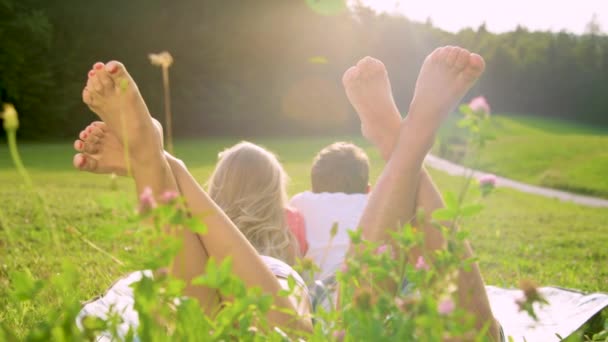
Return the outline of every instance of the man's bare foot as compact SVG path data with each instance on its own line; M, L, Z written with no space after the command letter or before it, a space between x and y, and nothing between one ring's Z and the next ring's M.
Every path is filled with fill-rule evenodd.
M350 68L344 73L342 81L348 98L358 114L361 121L361 128L363 136L375 145L382 151L392 151L395 139L398 134L401 120L401 116L393 98L390 82L386 68L382 62L371 57L365 57L359 61L357 65Z
M94 173L105 174L113 173L120 176L127 176L127 170L124 147L114 132L110 131L107 125L103 122L99 121L95 121L86 127L79 135L79 139L74 142L74 149L79 152L74 156L73 161L74 167L82 171L86 171ZM152 118L156 130L161 137L162 143L162 126L157 120Z
M454 108L482 74L485 68L485 63L482 57L459 47L447 46L436 49L425 59L416 83L416 86L407 119L417 123L421 127L429 128L433 132L440 126L442 122Z
M146 151L158 152L162 151L160 139L152 123L148 109L135 83L122 64L114 60L105 65L101 63L96 63L88 74L88 80L82 94L83 100L105 123L109 131L114 132L119 141L123 146L127 146L132 158L136 158Z

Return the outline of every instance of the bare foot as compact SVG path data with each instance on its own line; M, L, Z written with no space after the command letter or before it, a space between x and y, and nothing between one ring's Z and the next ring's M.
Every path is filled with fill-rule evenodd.
M134 159L147 151L157 152L162 150L160 139L152 123L148 109L135 83L122 64L113 60L105 65L97 62L89 72L87 84L82 93L83 100L103 121L107 126L108 130L114 133L123 146L128 146L128 151ZM158 147L158 151L155 151L154 147Z
M395 139L398 135L401 120L401 116L393 98L390 82L386 68L382 62L371 57L365 57L358 62L356 66L351 67L344 73L342 81L348 98L358 114L361 121L361 128L363 136L375 145L382 151L392 151Z
M79 139L74 142L74 149L79 152L73 157L73 164L77 169L94 173L105 174L114 173L120 176L127 176L127 170L124 147L115 133L111 131L105 123L100 121L95 121L86 127L79 135ZM162 126L156 119L152 118L156 130L162 138Z
M416 83L415 93L411 103L408 119L434 131L440 126L442 122L454 108L482 74L485 68L485 63L482 57L459 47L447 46L436 49L425 59Z

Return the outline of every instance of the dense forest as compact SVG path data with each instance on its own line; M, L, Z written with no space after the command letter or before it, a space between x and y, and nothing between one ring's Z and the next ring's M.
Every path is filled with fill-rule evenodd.
M22 138L61 138L73 135L95 116L82 104L80 96L87 72L94 62L116 59L124 62L137 81L153 115L163 119L161 70L149 63L148 54L168 50L175 60L170 72L174 128L178 136L231 135L274 135L352 133L359 127L341 87L341 73L360 58L369 55L383 60L388 68L400 108L407 109L418 69L425 55L439 45L458 44L481 54L487 60L488 70L469 96L486 95L495 112L522 113L608 125L608 38L592 20L585 35L528 31L524 26L503 34L489 33L484 26L463 30L455 34L436 29L431 22L417 23L403 17L380 15L360 5L348 10L339 10L340 1L268 0L245 1L239 0L108 0L101 2L74 0L0 0L0 96L2 101L14 103L20 113Z

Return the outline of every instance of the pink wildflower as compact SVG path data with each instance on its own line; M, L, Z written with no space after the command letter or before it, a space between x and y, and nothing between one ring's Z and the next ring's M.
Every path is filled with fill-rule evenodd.
M483 196L485 196L489 194L495 187L497 182L497 177L494 175L490 174L486 174L478 178L478 180L481 192Z
M344 339L345 335L345 331L343 330L337 330L339 331L334 331L333 334L334 339L338 341L342 341Z
M438 312L443 315L448 315L454 311L455 307L455 305L452 299L448 298L441 301L438 305Z
M177 192L173 191L165 191L161 196L161 202L165 204L169 204L179 197L179 195Z
M497 178L495 175L491 174L486 174L478 178L478 180L481 186L488 186L495 187L497 182Z
M157 204L155 199L154 198L152 189L149 187L145 187L141 194L140 193L139 202L139 212L142 213L149 211L151 209L156 208Z
M471 100L469 104L470 108L475 112L479 112L485 114L486 116L490 114L491 110L491 109L486 99L482 96L478 96Z
M376 255L380 255L384 254L388 251L389 252L391 257L394 258L395 258L395 253L391 247L391 246L387 244L383 244L376 249L375 252Z
M425 261L425 260L423 256L419 256L418 258L415 266L416 270L423 270L427 271L431 268L429 266Z
M376 249L375 254L380 255L380 254L384 254L386 251L388 247L386 244L382 244L384 245L381 245Z
M344 262L341 266L341 269L340 269L342 273L347 273L349 268L347 264L345 263Z

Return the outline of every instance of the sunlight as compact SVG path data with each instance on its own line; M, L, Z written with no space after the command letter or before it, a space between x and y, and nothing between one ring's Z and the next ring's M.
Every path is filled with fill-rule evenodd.
M565 30L575 33L583 33L593 14L597 14L600 25L604 29L608 28L608 6L603 0L581 0L576 2L576 7L572 7L572 2L536 1L515 0L507 2L495 2L480 0L462 0L457 2L442 0L412 1L405 0L359 0L362 4L367 5L379 12L394 14L402 14L413 20L424 21L431 17L433 24L445 30L455 32L466 27L475 28L485 22L489 30L495 32L503 32L515 29L518 24L533 30L549 30L556 31Z

